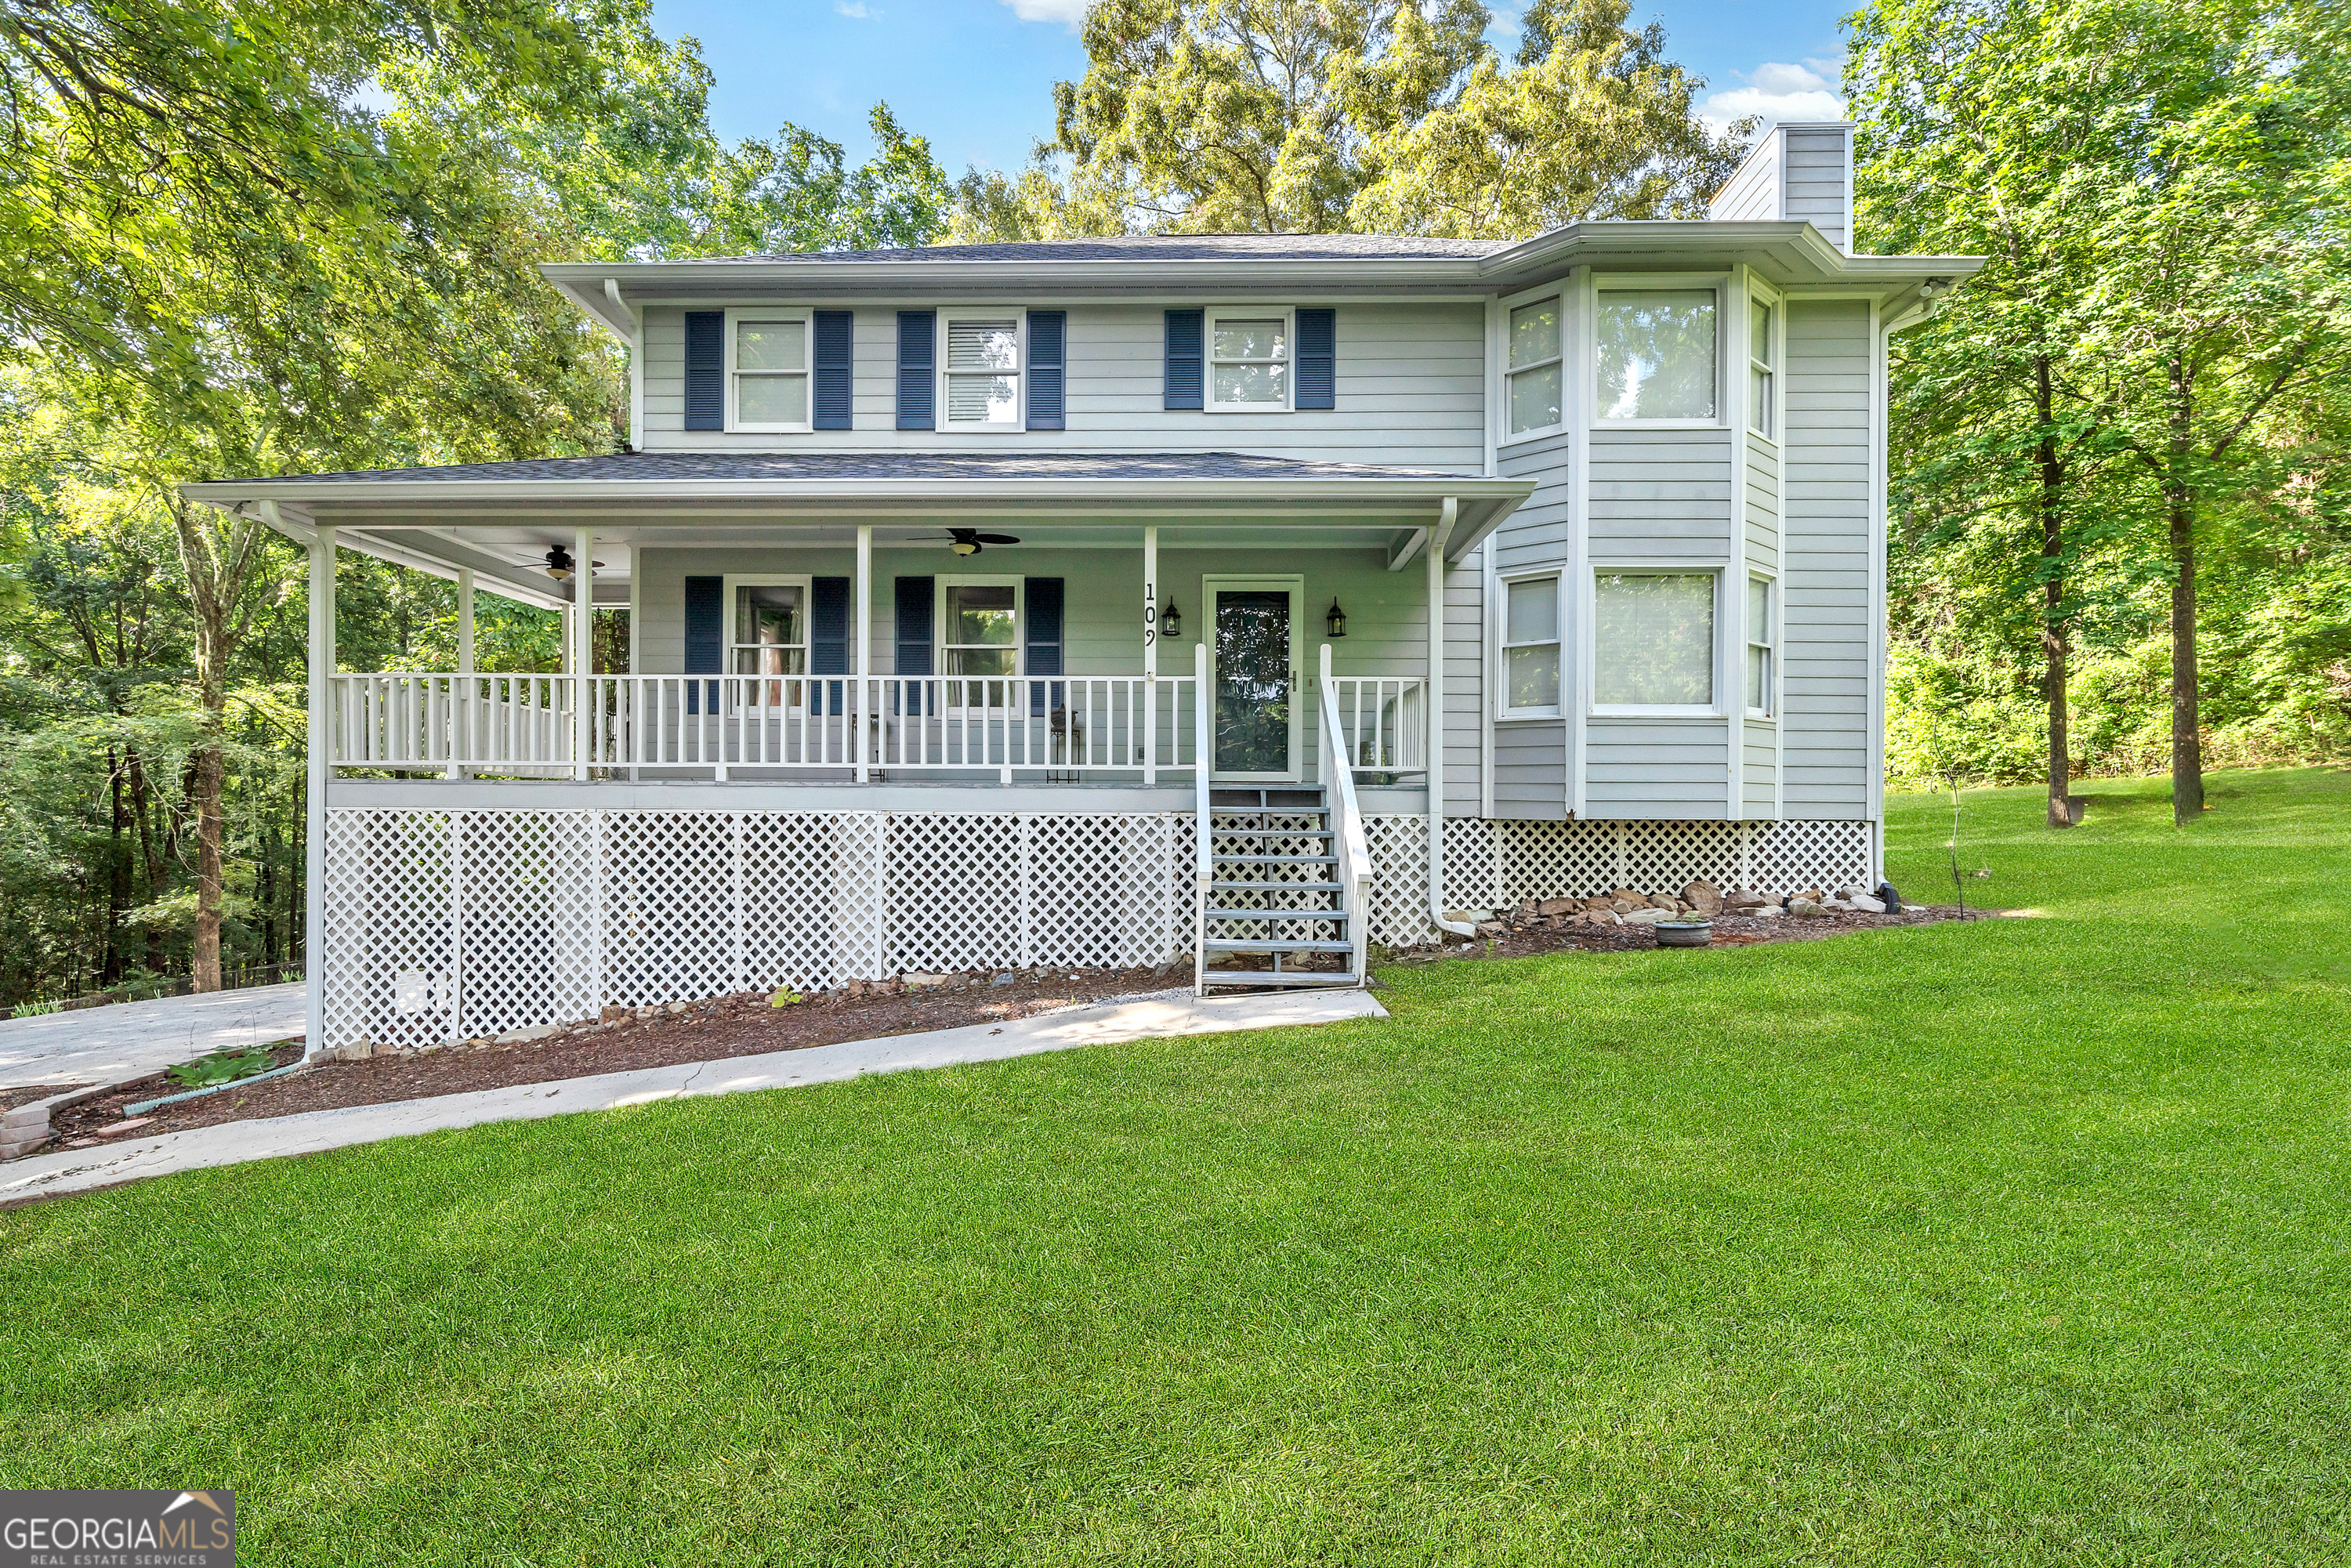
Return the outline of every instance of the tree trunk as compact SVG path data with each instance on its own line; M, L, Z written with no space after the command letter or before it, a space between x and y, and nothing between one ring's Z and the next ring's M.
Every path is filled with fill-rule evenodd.
M122 761L110 747L108 751L110 810L106 921L99 988L105 989L120 980L124 966L122 915L127 911L130 888L129 847L125 841L127 822Z
M221 985L220 934L225 896L224 858L225 768L224 742L227 670L242 625L240 613L260 559L261 525L256 520L193 506L166 489L166 503L173 516L193 614L197 683L202 710L200 739L192 760L190 789L196 826L198 904L191 969L193 988L199 993L218 990Z
M2196 639L2196 573L2192 501L2184 485L2168 486L2168 543L2174 574L2169 627L2172 644L2171 695L2171 773L2175 823L2183 824L2199 819L2204 801L2198 698L2198 663Z
M2036 459L2039 485L2037 506L2042 534L2043 609L2040 634L2044 659L2043 694L2047 708L2047 826L2069 829L2074 823L2070 804L2070 756L2068 721L2068 629L2062 616L2064 600L2063 496L2067 476L2053 429L2054 390L2049 360L2037 359L2035 394L2041 430Z

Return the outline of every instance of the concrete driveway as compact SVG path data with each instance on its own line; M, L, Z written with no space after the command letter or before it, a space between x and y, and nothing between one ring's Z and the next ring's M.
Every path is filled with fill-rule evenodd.
M200 995L125 1003L26 1019L0 1019L0 1088L34 1084L107 1082L143 1074L225 1048L277 1041L304 1033L305 988L299 982Z

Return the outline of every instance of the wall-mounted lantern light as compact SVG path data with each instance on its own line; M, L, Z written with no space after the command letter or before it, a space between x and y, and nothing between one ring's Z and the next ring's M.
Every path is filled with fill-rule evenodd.
M1346 616L1335 595L1332 606L1326 615L1326 627L1328 634L1333 640L1343 638L1346 634Z
M1182 625L1180 612L1176 604L1171 598L1159 613L1159 632L1164 638L1180 637Z

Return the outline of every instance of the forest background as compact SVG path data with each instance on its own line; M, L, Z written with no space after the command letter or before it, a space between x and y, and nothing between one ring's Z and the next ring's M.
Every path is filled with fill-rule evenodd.
M1131 232L1362 230L1514 238L1580 218L1697 216L1758 128L1708 129L1660 29L1630 27L1626 0L1538 0L1506 55L1477 0L1098 0L1085 21L1086 74L1055 89L1053 134L1023 169L947 174L925 141L876 105L868 161L799 127L727 146L708 127L709 71L693 41L664 42L641 0L0 0L0 131L15 176L0 197L0 1007L254 982L301 959L306 566L287 540L176 498L188 479L612 451L625 441L625 354L539 282L535 264ZM2057 825L2072 779L2169 770L2181 821L2200 811L2203 766L2335 759L2351 750L2351 579L2345 437L2351 414L2351 17L2329 5L2194 0L1875 0L1847 20L1860 249L1986 255L1985 272L1894 342L1887 769L1895 783L2045 779ZM336 585L344 668L454 667L453 585L347 555ZM484 593L476 605L482 668L555 668L556 618ZM618 612L599 640L626 646Z

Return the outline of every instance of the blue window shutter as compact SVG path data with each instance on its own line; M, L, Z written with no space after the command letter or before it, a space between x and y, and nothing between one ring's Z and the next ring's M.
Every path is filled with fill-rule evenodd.
M1062 311L1032 311L1028 314L1029 345L1028 429L1062 431L1065 427L1066 313Z
M1024 580L1023 603L1025 621L1024 672L1030 676L1059 676L1064 674L1064 580L1058 577L1027 577ZM1042 716L1046 708L1046 687L1031 688L1031 716ZM1057 683L1052 689L1052 706L1058 709L1065 704L1064 691Z
M1164 408L1170 410L1198 410L1203 408L1203 351L1204 311L1200 309L1172 310L1165 311L1164 388Z
M811 426L816 429L847 430L852 427L852 387L853 312L846 310L820 310L813 313Z
M845 675L850 674L852 579L841 577L815 577L811 582L810 671L812 675ZM811 682L811 711L839 714L844 711L844 690L842 682Z
M898 365L896 427L901 430L935 430L935 356L936 317L935 311L899 311L898 316Z
M1326 410L1335 408L1335 312L1330 308L1301 309L1295 312L1296 353L1294 377L1294 408L1301 410L1314 409Z
M933 617L935 579L929 576L894 578L894 672L900 676L928 676L934 674ZM909 707L914 712L922 711L918 695Z
M684 580L684 673L691 674L720 674L724 667L724 578L717 576L687 576ZM699 713L706 682L686 683L687 713ZM713 711L716 711L715 688L710 688Z
M691 431L718 431L724 429L725 312L687 312L684 316L684 429Z

